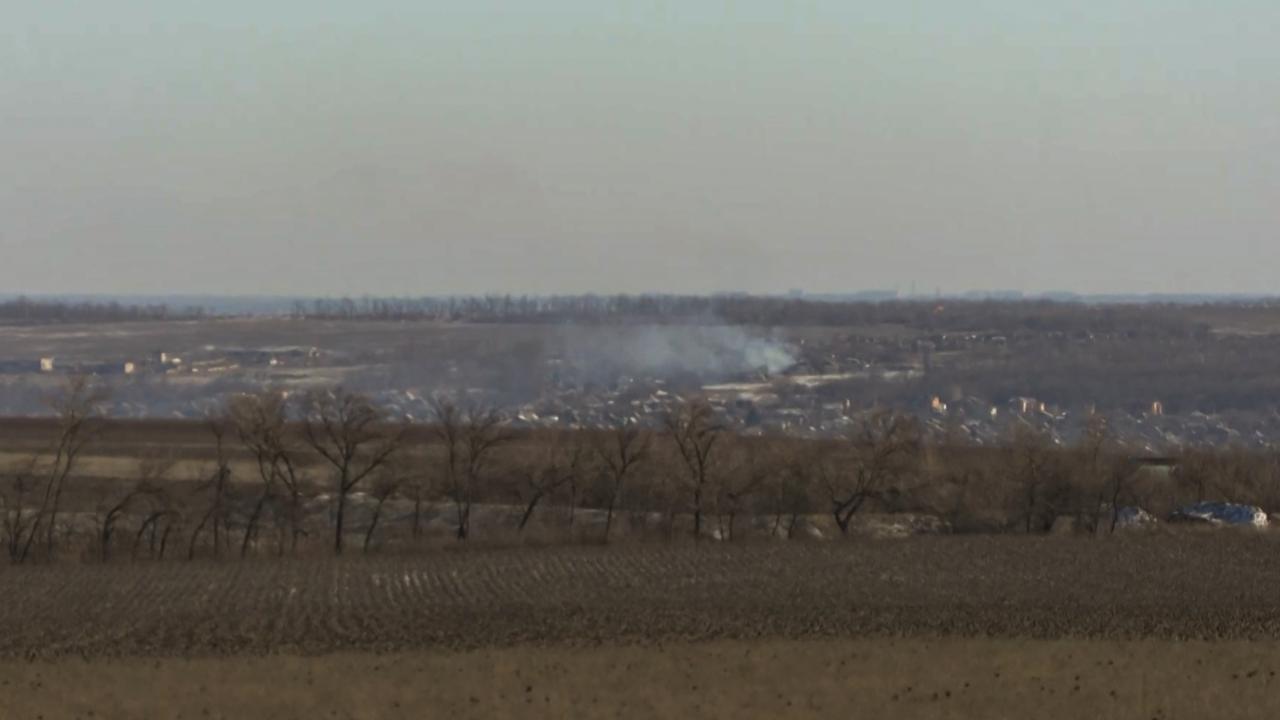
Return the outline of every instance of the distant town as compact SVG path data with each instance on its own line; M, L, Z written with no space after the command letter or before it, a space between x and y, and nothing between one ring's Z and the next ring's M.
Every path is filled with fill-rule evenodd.
M743 433L822 437L843 435L867 412L886 407L916 415L931 436L976 444L997 444L1020 424L1042 430L1057 443L1074 443L1093 416L1102 413L1123 440L1151 454L1188 445L1268 447L1280 441L1280 419L1270 391L1278 309L1269 302L1085 304L1044 300L861 300L733 297L658 298L502 298L294 302L288 315L207 316L115 306L122 319L96 305L69 306L12 300L0 331L0 414L42 414L46 389L66 374L90 374L112 388L104 412L118 418L199 418L215 411L230 395L273 389L288 393L336 383L362 391L405 420L426 420L434 393L463 390L473 400L500 409L514 427L594 428L626 422L656 424L683 398L704 397L726 423ZM60 318L41 318L58 306Z

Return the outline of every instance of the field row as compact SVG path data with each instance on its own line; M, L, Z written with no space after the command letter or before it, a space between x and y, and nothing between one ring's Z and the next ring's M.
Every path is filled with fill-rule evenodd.
M0 569L0 656L175 655L504 646L527 642L576 643L758 637L853 637L895 635L985 635L1047 637L1280 637L1280 543L1267 537L1194 535L1089 540L1063 538L947 537L862 543L683 546L649 545L470 550L369 558L35 566Z

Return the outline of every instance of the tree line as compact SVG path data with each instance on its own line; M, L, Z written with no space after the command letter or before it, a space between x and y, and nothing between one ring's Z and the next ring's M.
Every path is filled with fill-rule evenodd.
M1138 506L1159 516L1187 503L1210 499L1280 507L1280 454L1191 448L1155 468L1119 443L1100 414L1075 446L1061 447L1030 425L1019 425L997 449L925 441L917 419L888 411L868 412L846 437L826 440L737 436L719 421L712 406L692 397L654 425L620 424L605 430L512 431L498 410L441 396L434 399L431 422L416 426L396 421L366 396L333 387L292 397L278 391L239 395L204 423L212 454L197 481L183 483L174 471L182 456L157 454L139 458L133 479L101 486L71 509L67 501L90 472L81 466L104 421L94 410L104 395L89 379L75 378L55 403L58 419L50 447L5 472L0 495L3 538L11 563L53 560L73 549L104 562L124 552L135 558L247 557L264 551L284 555L328 542L331 553L342 554L351 538L353 507L362 515L355 530L366 553L385 544L412 547L426 536L426 517L446 518L453 540L463 544L484 533L523 537L541 516L573 531L569 537L602 544L618 539L621 525L667 539L735 541L758 535L797 540L825 526L838 535L851 535L865 513L927 516L949 531L1043 533L1064 527L1091 535L1115 532L1125 507ZM510 523L475 524L476 509L487 505L510 508ZM401 523L387 530L386 509L398 502ZM93 517L91 530L66 521L73 512Z
M489 323L532 323L707 322L780 327L798 325L839 326L900 325L930 331L982 330L1016 336L1050 332L1069 333L1120 334L1128 336L1202 336L1210 330L1207 319L1225 315L1240 319L1275 320L1280 314L1280 303L1265 301L1225 304L1126 303L1094 304L1054 300L885 299L879 300L816 299L731 293L712 295L641 294L637 295L497 295L442 297L391 297L325 298L295 301L292 312L295 318L394 320L424 320Z
M100 323L198 319L205 316L204 310L195 307L176 310L164 304L139 305L116 302L38 300L21 296L10 300L0 301L0 323L15 324Z

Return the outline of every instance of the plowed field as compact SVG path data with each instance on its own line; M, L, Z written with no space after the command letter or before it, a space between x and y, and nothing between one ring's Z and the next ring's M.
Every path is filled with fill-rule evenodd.
M199 656L250 653L310 653L356 650L460 649L535 644L649 643L674 640L983 636L1046 638L1280 639L1280 543L1267 536L1195 534L1096 540L1008 537L941 537L879 542L533 548L436 552L409 556L215 562L11 567L0 571L0 655L12 657L101 656Z

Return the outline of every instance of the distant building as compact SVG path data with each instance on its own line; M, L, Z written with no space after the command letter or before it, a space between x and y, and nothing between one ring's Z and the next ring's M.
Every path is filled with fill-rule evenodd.
M40 371L46 373L54 372L55 366L55 359L52 357L42 357L39 362L40 364Z

